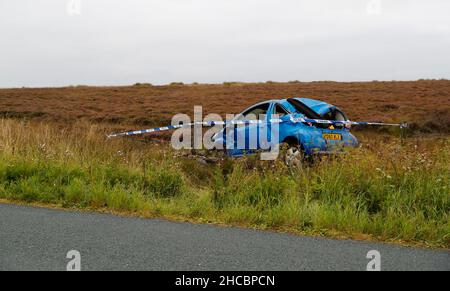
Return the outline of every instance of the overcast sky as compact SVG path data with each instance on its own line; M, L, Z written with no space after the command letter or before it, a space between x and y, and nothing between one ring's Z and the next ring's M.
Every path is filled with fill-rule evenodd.
M163 84L176 81L218 83L225 81L280 81L299 80L303 81L324 80L349 81L378 80L413 80L423 78L450 78L450 0L207 0L0 0L0 87L87 85L121 85L141 82Z

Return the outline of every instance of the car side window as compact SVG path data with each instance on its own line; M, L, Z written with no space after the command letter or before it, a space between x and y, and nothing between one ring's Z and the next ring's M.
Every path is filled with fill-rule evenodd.
M278 116L278 118L280 118L289 114L289 113L284 107L279 104L276 104L274 112L274 114Z
M264 119L267 114L269 109L270 103L265 103L252 108L242 114L239 118L241 120L260 120Z

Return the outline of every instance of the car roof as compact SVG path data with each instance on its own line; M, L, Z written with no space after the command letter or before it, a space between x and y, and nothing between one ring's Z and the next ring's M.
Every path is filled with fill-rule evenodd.
M326 113L332 108L336 108L336 106L327 103L319 100L317 100L306 98L292 98L300 101L317 113L317 114L322 115ZM289 99L271 99L273 100L268 100L255 104L250 107L245 110L247 110L250 108L264 104L271 103L275 103L280 104L289 111L291 112L295 112L297 111L293 105L287 100Z
M330 109L335 107L335 106L322 101L306 98L295 98L298 100L302 102L313 110L320 115L322 115L330 111Z
M322 115L328 112L331 108L335 108L335 106L322 101L306 98L292 98L300 101L317 113L317 114ZM280 104L284 106L287 109L292 112L295 112L296 110L288 101L288 99L283 99L279 100L271 100L271 102L275 102Z

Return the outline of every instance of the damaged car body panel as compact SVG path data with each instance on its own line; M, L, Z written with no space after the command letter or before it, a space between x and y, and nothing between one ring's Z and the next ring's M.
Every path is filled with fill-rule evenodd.
M332 154L342 150L344 147L354 147L358 146L358 142L355 136L351 134L350 128L343 125L331 126L327 124L298 123L291 120L297 118L320 119L327 120L348 121L347 117L340 109L333 105L321 101L304 98L290 98L292 99L272 100L260 103L250 107L237 116L235 120L247 120L250 115L263 122L259 124L247 124L244 126L234 126L231 130L226 128L213 138L217 148L226 148L228 155L235 157L251 154L257 151L269 150L262 145L269 143L271 147L284 143L292 145L298 145L301 149L304 155L309 156L317 154ZM284 122L279 123L275 127L270 121L273 119L280 119Z

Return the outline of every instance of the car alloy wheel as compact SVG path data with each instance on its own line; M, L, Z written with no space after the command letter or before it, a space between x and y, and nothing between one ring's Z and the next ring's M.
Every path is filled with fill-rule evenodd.
M304 156L301 148L298 146L289 145L285 153L285 161L287 165L287 166L292 167L301 168L303 163L303 160Z

